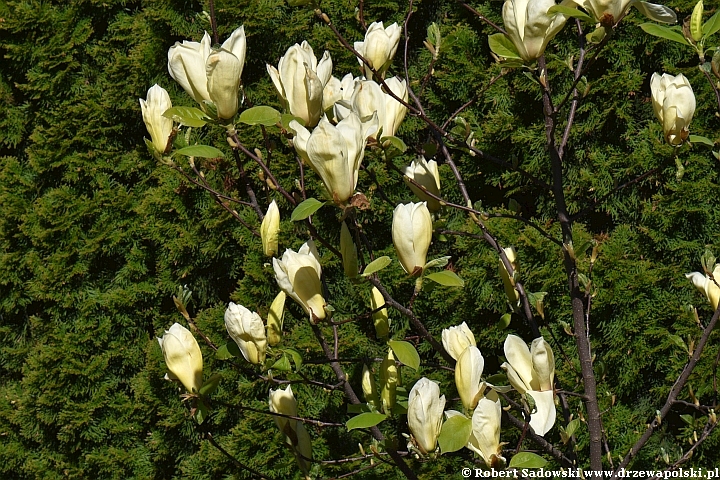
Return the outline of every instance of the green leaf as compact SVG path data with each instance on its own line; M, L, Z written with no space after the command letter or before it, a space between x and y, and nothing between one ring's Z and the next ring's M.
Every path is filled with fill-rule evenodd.
M446 266L451 256L443 256L430 261L430 262L426 263L424 267L425 270L435 267L439 267L441 268Z
M291 215L291 221L298 221L306 219L313 214L322 207L325 203L311 197L300 203L293 211Z
M444 271L432 273L425 276L425 278L429 279L441 285L455 287L464 287L464 281L457 275L453 272L448 270L442 270Z
M234 340L230 340L226 345L227 348L229 353L234 357L240 358L243 357L242 353L237 345Z
M702 29L704 37L707 38L715 33L720 30L720 10L714 14L708 21L704 23Z
M449 418L443 423L438 440L442 454L459 450L466 446L472 433L472 420L462 415L456 415Z
M362 413L350 419L346 424L348 431L355 429L364 428L369 428L377 425L385 419L388 418L384 414L373 412L368 412L366 413Z
M275 125L281 121L281 114L276 110L267 106L256 106L243 111L240 115L238 119L239 122L249 125L258 125L271 126Z
M400 138L393 136L386 136L381 138L380 143L386 148L393 147L403 153L407 150L407 146Z
M301 124L302 125L304 121L299 117L293 116L292 114L286 113L281 115L281 119L280 121L283 128L287 131L292 131L289 126L290 122L294 120Z
M291 348L286 348L282 350L282 351L290 357L295 365L296 369L294 370L299 371L302 365L302 357L300 353L296 350Z
M290 362L288 355L284 354L283 354L280 359L279 359L271 366L271 370L272 369L283 371L291 371L291 367Z
M199 393L203 395L209 395L213 393L217 388L221 379L222 379L222 375L218 373L214 374L208 379L204 381L202 386L200 389Z
M644 23L639 26L646 32L651 35L655 36L680 43L684 45L690 45L681 33L668 27L663 26L653 23Z
M520 55L512 41L504 34L499 33L488 36L488 40L489 46L493 53L500 57L514 59L521 59Z
M595 23L592 17L576 8L574 8L562 5L556 5L552 7L547 11L547 15L558 14L562 14L568 17L576 18L588 23Z
M217 359L222 360L226 360L234 358L235 356L229 351L228 344L224 344L217 349L216 354L215 354Z
M365 277L369 276L378 271L386 267L392 263L391 257L387 256L383 256L376 259L367 265L361 275Z
M540 468L544 467L547 463L547 461L541 457L533 453L529 452L520 452L513 457L510 461L509 466L511 468Z
M174 107L167 110L163 113L163 116L183 125L194 127L202 127L211 119L201 110L194 107Z
M416 370L418 370L420 366L420 357L414 346L408 342L391 340L388 343L398 360L405 365Z
M207 417L211 413L209 408L204 401L200 398L197 405L197 409L195 411L195 418L198 424L202 424Z
M567 435L570 437L576 432L580 424L580 422L579 418L576 418L569 422L565 430Z
M192 145L180 149L174 152L174 154L178 154L188 156L208 158L214 158L223 157L224 155L222 151L214 147L205 145Z
M685 351L687 352L689 351L687 346L683 339L679 336L677 335L672 334L668 335L668 337L675 345L681 348Z
M509 313L505 313L507 314L502 315L498 323L498 327L502 330L506 328L510 325L511 319L511 314Z
M692 143L701 143L709 146L712 147L714 146L714 142L708 138L703 136L695 135L690 135L688 140Z
M600 43L604 38L606 34L606 30L602 25L586 35L586 39L589 43L596 44Z

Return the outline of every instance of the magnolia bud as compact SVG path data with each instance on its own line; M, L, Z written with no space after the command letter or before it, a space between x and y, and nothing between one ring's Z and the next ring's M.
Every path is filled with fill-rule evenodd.
M283 319L286 294L284 291L280 291L273 301L268 312L267 325L267 341L270 346L274 346L280 343L282 336Z
M163 354L169 372L166 376L167 379L180 381L189 393L198 393L203 383L202 377L203 363L202 354L196 340L188 329L179 324L175 323L166 331L162 338L157 338Z
M266 341L265 327L260 316L256 313L250 311L242 305L237 305L232 302L230 302L224 316L225 324L228 333L238 346L246 361L253 364L262 364L265 360L267 340Z
M406 183L412 191L421 201L426 201L429 212L437 212L441 206L439 201L429 195L412 183L408 181L408 177L424 187L430 193L436 196L440 196L440 178L437 163L433 160L428 161L422 156L416 160L411 162L410 166L403 169L404 177Z
M514 307L519 304L519 293L515 288L515 282L514 277L511 277L501 258L499 261L500 262L498 270L503 282L506 295L511 305ZM518 272L519 264L517 257L515 247L504 248L505 254L513 269L514 273Z
M457 389L464 407L469 411L473 410L476 406L485 389L485 385L481 378L484 366L484 359L479 349L474 346L468 346L457 360L455 368L455 381Z
M292 419L276 416L275 419L276 424L285 437L286 442L292 449L298 464L305 475L308 476L310 465L308 459L312 459L312 447L310 437L302 422ZM297 403L290 385L285 389L270 390L269 397L269 408L271 412L293 417L297 417Z
M278 250L278 237L280 221L280 213L276 202L273 200L270 205L265 216L262 221L260 231L263 251L266 256L271 257L277 254Z
M392 231L392 236L398 259L405 271L412 275L420 275L426 263L427 252L432 239L432 218L425 202L417 203L399 204L393 212Z
M161 154L165 152L173 127L173 120L169 118L163 117L163 113L173 107L169 95L165 89L156 84L147 91L147 100L139 99L142 112L143 120L150 135L154 149Z
M441 335L443 346L453 359L457 361L465 350L470 346L476 346L476 341L474 335L465 322L460 325L447 328L443 330Z
M398 381L398 371L393 353L390 348L386 357L381 363L380 370L381 398L382 410L387 414L391 413L396 401L396 389Z
M720 264L716 264L713 271L713 276L714 280L710 278L707 274L703 274L698 272L693 272L685 275L700 292L704 294L712 306L714 310L716 310L720 301L720 287L717 286L715 282L720 282Z
M354 278L357 277L358 271L358 263L357 250L352 238L352 236L345 222L342 221L340 237L340 249L342 256L343 266L345 274L350 278Z
M504 466L505 460L500 454L502 450L500 442L501 412L502 414L501 405L496 392L492 391L487 396L480 399L474 411L472 418L472 433L468 447L480 455L488 468L498 468Z
M423 377L414 385L409 394L407 416L409 429L413 436L418 447L423 454L431 453L435 451L442 424L443 412L446 400L444 395L440 397L440 390L438 385L427 378Z
M367 403L376 409L378 409L380 405L378 397L377 389L374 377L372 373L366 365L364 364L362 374L362 388L365 399Z
M373 313L374 326L377 338L381 339L388 338L390 323L387 308L383 308ZM376 310L386 303L382 293L374 286L371 291L371 309Z

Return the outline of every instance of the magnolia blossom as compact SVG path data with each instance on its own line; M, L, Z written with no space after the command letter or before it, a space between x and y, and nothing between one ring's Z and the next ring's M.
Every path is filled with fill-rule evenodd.
M595 18L597 22L610 26L616 24L626 13L631 6L635 6L642 14L652 20L663 23L676 23L676 15L670 8L663 6L636 0L574 0L574 3L586 10Z
M457 361L465 350L470 346L476 347L476 341L474 335L465 322L462 323L462 324L444 329L441 334L443 346L453 359Z
M554 401L554 376L555 364L552 350L542 337L534 339L529 349L522 339L514 335L508 335L504 345L504 350L507 361L500 366L506 371L510 384L521 394L528 393L535 401L537 412L531 415L530 425L537 434L542 436L550 430L554 424L556 416Z
M287 444L290 445L296 457L298 464L305 475L308 475L310 464L307 459L312 459L312 447L310 437L302 422L284 417L274 416L275 422L279 429L285 436ZM270 390L269 397L269 408L271 412L294 417L298 417L297 407L297 403L290 385L285 389Z
M378 133L383 137L394 136L406 114L407 108L392 96L384 92L376 82L368 80L356 82L352 96L349 101L343 100L337 102L334 109L335 115L339 120L345 118L354 110L362 120L370 119L376 111L379 125L382 129L382 133L378 130L372 133L369 137L378 139ZM396 76L385 81L391 92L407 103L408 97L407 84L405 80L401 80Z
M320 280L321 274L321 267L318 259L319 257L313 241L311 239L301 247L298 252L288 249L284 252L282 259L273 258L273 266L277 283L282 290L293 299L309 314L311 323L315 324L324 319L326 315L324 308L326 302L322 295L322 288Z
M297 134L292 141L299 156L310 164L313 170L320 176L333 200L337 203L344 203L354 194L357 183L359 167L363 158L367 138L377 130L377 119L363 124L357 114L352 113L335 126L330 123L327 118L323 117L318 125L311 133L296 121L291 121L289 125Z
M407 179L411 179L421 185L430 193L439 196L440 194L440 177L436 160L427 161L424 157L420 156L415 160L411 162L410 166L403 168L404 180L415 195L422 201L427 202L428 209L432 212L437 212L441 206L439 201L426 193Z
M468 448L479 454L485 463L490 468L494 468L504 466L505 460L501 455L502 448L500 442L501 415L502 411L500 402L496 392L490 391L487 397L482 397L478 402L472 416L472 434L468 444Z
M654 73L650 82L654 112L662 124L666 141L671 145L680 146L689 136L688 126L695 112L696 102L692 88L684 75L673 76L668 74L659 75Z
M243 26L233 32L218 50L211 49L211 39L206 31L201 42L184 41L182 44L178 42L168 50L168 69L170 74L201 107L206 110L205 102L210 102L214 104L219 118L227 120L234 117L238 109L238 95L240 80L245 60L246 42Z
M224 316L225 325L229 334L238 346L245 360L253 364L261 364L265 361L267 341L265 331L265 327L261 318L256 312L252 312L243 306L230 302Z
M434 452L436 448L436 444L442 425L443 412L446 401L444 395L440 396L439 385L424 377L415 383L409 394L408 399L407 419L409 429L415 440L416 445L423 454Z
M173 120L169 118L164 117L163 113L173 107L169 95L165 89L156 84L147 91L147 99L139 99L141 107L143 119L155 150L162 155L165 151L173 128Z
M470 345L464 351L457 360L455 368L455 383L462 402L466 410L473 410L484 393L485 388L485 384L481 379L484 367L484 359L479 349L475 346Z
M268 64L267 70L279 95L292 115L303 120L304 125L308 127L314 127L319 121L323 111L323 91L332 74L332 61L330 55L326 50L318 63L312 47L304 40L300 45L296 44L289 48L284 56L279 59L278 69Z
M399 261L406 272L412 275L419 275L426 264L426 257L432 238L432 219L425 202L417 203L400 204L394 209L392 224L392 238Z
M265 216L262 221L260 231L263 251L266 256L271 257L277 253L278 249L278 237L280 221L280 213L276 202L273 200L270 205Z
M332 76L324 87L323 94L323 103L322 105L323 111L326 111L334 106L338 102L342 100L350 100L354 92L356 83L360 81L360 78L353 77L353 74L347 74L341 80L336 77Z
M166 331L162 338L157 338L163 354L169 372L165 378L171 380L179 380L189 393L198 393L202 385L203 358L198 343L188 329L179 324L175 323Z
M506 0L503 6L502 15L505 28L508 36L515 46L521 58L527 62L531 62L543 55L545 49L548 43L563 27L567 18L561 14L547 14L548 10L556 5L554 0Z
M379 399L376 385L374 377L367 365L363 365L361 386L363 391L364 397L367 403L376 409L379 408Z
M519 293L515 288L515 281L513 277L511 277L502 260L500 257L498 270L502 279L506 295L510 303L513 307L517 305L519 301ZM517 272L519 267L519 263L517 259L517 253L514 247L503 248L506 256L512 267L514 272Z
M713 273L714 280L710 278L707 274L696 272L686 274L686 276L700 292L704 294L714 309L717 309L720 301L720 288L715 283L715 281L720 282L720 264L716 264Z
M374 22L369 27L367 31L363 42L354 42L354 47L356 51L368 61L377 72L380 77L384 78L385 74L391 63L397 49L402 31L401 27L397 23L384 27L383 22ZM369 80L373 79L372 70L359 59L358 59L364 72L365 77Z

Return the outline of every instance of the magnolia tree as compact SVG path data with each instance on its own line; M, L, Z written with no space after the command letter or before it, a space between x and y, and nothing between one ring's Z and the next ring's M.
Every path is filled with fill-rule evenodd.
M245 382L263 385L267 396L267 430L279 429L265 438L267 442L283 441L301 476L322 477L329 468L358 473L377 468L394 468L408 478L418 478L420 465L445 463L484 469L561 468L622 474L678 404L691 405L697 414L689 441L679 452L655 447L658 467L670 470L684 464L717 426L713 405L703 404L686 388L718 319L718 312L703 320L694 309L697 325L690 347L678 336L688 355L680 374L668 381L654 417L639 419L633 446L618 457L603 423L613 412L597 387L600 373L592 343L593 267L602 257L602 242L596 238L579 246L573 228L611 196L657 171L633 176L584 209L573 211L566 193L568 162L573 162L571 135L588 89L587 72L611 50L615 31L633 6L650 21L639 26L648 33L695 50L706 84L693 86L677 71L657 72L649 78L652 106L675 162L678 181L683 175L683 157L695 143L710 156L713 141L691 133L696 104L694 90L711 89L719 103L720 55L704 43L720 29L720 12L707 19L701 0L681 28L662 25L676 23L676 14L665 6L636 1L599 1L505 0L500 26L466 4L462 5L497 32L487 38L499 71L488 87L503 77L525 74L534 84L534 108L542 113L545 136L543 176L528 173L517 159L500 159L477 148L472 130L462 116L486 91L467 101L450 118L438 118L424 105L423 93L444 43L438 25L430 24L424 46L432 56L425 78L408 78L408 26L414 21L412 4L403 24L365 23L360 6L359 21L366 33L362 41L347 40L324 11L311 5L317 20L359 64L354 72L336 72L329 52L319 55L308 42L292 45L278 61L267 59L267 73L278 94L279 106L253 105L241 84L246 48L255 48L241 25L221 44L216 32L168 48L168 73L190 95L172 102L168 93L156 84L140 102L148 134L147 146L160 164L203 190L246 229L268 261L260 268L277 284L275 299L244 306L229 302L224 313L225 339L204 332L189 311L190 287L181 288L175 302L188 328L176 322L158 339L171 380L178 381L191 421L212 445L255 478L270 476L227 451L212 434L214 417L224 410L264 413L238 390L233 403L215 398L220 389L233 391L221 374L203 371L203 355L242 371ZM476 342L478 323L474 319L433 331L414 308L427 292L465 292L464 272L442 248L452 235L493 249L498 274L492 288L506 295L508 312L502 316L500 329L511 327L524 336L504 333L504 342L487 346ZM502 216L483 209L479 198L471 198L457 161L476 165L495 164L548 191L554 216L541 223L511 207ZM523 282L522 247L502 243L493 225L500 216L536 231L554 247L565 276L565 294L551 303L567 305L572 318L554 318L546 292L530 292ZM567 62L572 78L568 89L553 90L559 62L548 62L556 35L570 29L578 40ZM346 458L326 458L313 452L313 442L335 428L356 441L359 452ZM716 310L720 294L716 261L708 251L702 257L703 271L686 275ZM405 183L414 201L392 204L391 219L373 211L378 203L390 203L376 174L381 167L394 182ZM346 408L306 415L303 403L341 391ZM366 339L380 355L358 358L352 350L358 330L347 330L350 324L368 325ZM428 140L409 147L403 139L401 123L410 117L424 126ZM366 226L380 216L394 248L394 255L383 255L385 241ZM290 330L311 329L315 344L289 345ZM354 296L360 315L332 307L340 296ZM238 131L254 129L263 136L260 145L244 145ZM551 334L561 324L575 348ZM308 364L327 367L326 375L308 376ZM230 184L211 172L221 168L236 181ZM448 217L462 218L459 230L447 228ZM405 273L398 282L389 273L398 267ZM377 168L366 168L369 157Z

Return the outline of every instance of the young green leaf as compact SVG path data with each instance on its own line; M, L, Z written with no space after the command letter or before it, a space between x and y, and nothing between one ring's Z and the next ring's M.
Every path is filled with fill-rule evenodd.
M499 33L488 36L488 40L489 46L493 53L500 57L520 60L521 58L515 46L509 38L504 34Z
M235 357L234 356L228 349L228 344L224 344L217 349L216 354L215 354L217 359L222 360L227 360Z
M369 276L378 271L388 266L392 261L389 256L383 256L376 259L367 265L361 275L365 277Z
M451 271L447 270L442 270L444 271L432 273L425 276L425 278L429 279L441 285L455 287L464 287L464 282L458 275Z
M710 36L717 32L720 28L720 9L706 22L704 24L702 28L703 34L705 38Z
M547 463L547 461L541 457L533 453L529 452L520 452L514 456L510 461L509 466L511 468L540 468L544 467Z
M272 126L277 124L281 119L281 114L276 110L267 106L256 106L243 111L240 115L238 119L239 122L249 125L257 125Z
M367 413L362 413L352 418L346 422L346 426L349 431L355 429L365 428L369 428L377 425L385 419L388 418L384 414L373 412L365 412Z
M213 393L217 388L221 379L222 379L222 375L218 373L214 373L211 377L204 381L202 386L200 389L199 393L203 395L209 395Z
M420 366L420 357L414 346L408 342L391 340L388 343L390 347L393 351L398 361L411 368L418 370Z
M562 5L556 5L552 7L546 12L550 15L555 14L562 14L568 17L576 18L588 23L594 23L594 20L587 14L575 8Z
M688 140L692 143L701 143L709 146L712 147L714 146L714 142L708 138L703 136L695 135L690 135Z
M297 221L304 220L313 214L325 204L316 199L311 197L300 203L293 211L291 215L291 221Z
M202 127L211 119L201 110L194 107L174 107L167 110L163 113L164 117L169 118L178 123L191 127Z
M175 151L175 154L178 154L187 156L209 158L214 158L223 157L224 155L222 151L214 147L205 145L191 145L193 146L188 146Z
M646 32L651 35L655 36L680 43L685 45L689 45L688 41L684 37L681 33L668 27L663 26L652 23L644 23L639 26Z
M466 446L472 433L472 420L462 415L454 415L446 420L442 425L440 434L438 438L438 442L440 447L441 453L447 453L459 450Z

